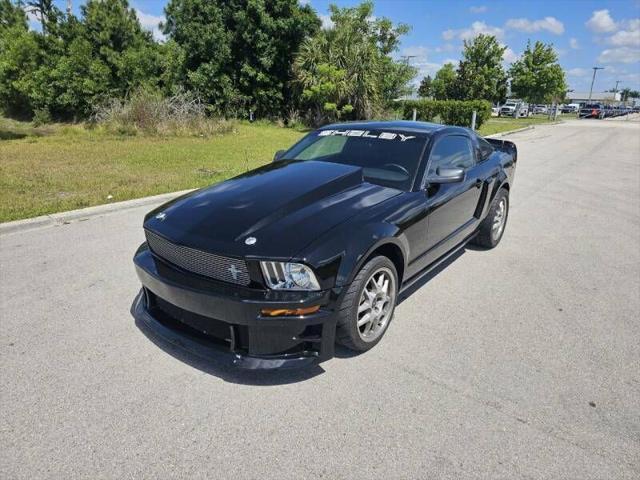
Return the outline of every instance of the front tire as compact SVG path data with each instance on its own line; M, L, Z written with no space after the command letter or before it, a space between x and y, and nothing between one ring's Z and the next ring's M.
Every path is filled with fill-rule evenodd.
M482 247L490 249L498 245L504 233L508 217L509 209L509 191L503 188L498 191L491 205L488 213L485 219L480 224L477 235L474 239L472 243Z
M339 308L338 315L336 338L339 343L350 349L361 352L369 350L381 340L391 321L395 308L398 290L398 276L395 266L391 260L384 256L376 256L368 261L358 273L345 294Z

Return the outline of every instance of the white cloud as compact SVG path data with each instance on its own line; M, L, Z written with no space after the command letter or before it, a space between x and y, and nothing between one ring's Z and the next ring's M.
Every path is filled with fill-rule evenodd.
M447 43L434 48L436 49L433 50L437 53L450 52L457 50L456 46L450 43Z
M564 27L563 23L554 17L548 16L543 19L537 20L530 20L526 18L520 18L510 19L505 23L506 28L520 31L530 33L536 32L544 30L557 35L564 33Z
M502 38L504 35L504 30L501 28L488 25L485 22L477 21L472 23L471 27L464 29L460 29L456 30L452 29L447 30L442 33L443 39L449 41L457 38L461 40L471 39L481 34L492 35L498 38Z
M580 48L578 40L575 38L570 38L569 44L571 49L578 49Z
M322 24L322 28L326 29L330 29L334 27L334 23L331 19L329 15L320 14L319 16L321 20Z
M418 69L418 73L414 80L414 84L418 85L422 79L428 75L433 78L437 72L442 66L442 64L431 62L414 62L412 65Z
M41 31L41 20L38 14L30 7L24 6L24 10L26 14L29 26L32 30Z
M410 46L402 49L402 56L421 57L426 58L429 50L427 47L421 46Z
M614 31L616 28L616 24L610 15L609 10L605 9L603 10L598 10L593 12L591 17L586 23L587 28L596 33L606 33Z
M146 13L136 8L136 14L138 18L143 29L146 30L151 31L155 39L161 41L165 39L165 37L162 33L159 28L159 24L165 21L164 16L158 16Z
M488 7L483 5L481 6L471 6L469 9L470 12L475 14L486 13L488 9Z
M310 4L311 3L310 0L299 0L299 4L302 6L305 6Z
M623 46L618 48L606 49L598 56L598 61L602 63L631 63L640 61L640 49Z
M503 55L503 62L506 63L513 63L519 59L519 55L514 52L511 48L507 47Z
M623 81L626 85L635 84L637 84L636 85L640 83L640 73L635 72L633 73L626 73L620 76L619 79Z
M558 57L562 57L567 54L568 50L555 47L553 47L553 49Z
M640 46L640 30L632 31L620 30L607 39L607 43L616 46Z
M569 76L576 77L582 77L588 74L589 72L590 71L584 68L573 68L566 71Z

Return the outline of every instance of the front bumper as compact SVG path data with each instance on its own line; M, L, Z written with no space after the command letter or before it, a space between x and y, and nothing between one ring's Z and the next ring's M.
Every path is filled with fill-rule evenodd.
M241 368L260 369L301 367L317 363L332 357L334 353L336 319L334 307L340 292L335 290L316 292L281 292L233 286L201 277L178 269L153 255L145 244L135 253L134 260L137 274L143 287L132 308L134 317L155 334L198 355ZM291 309L308 307L320 304L320 310L313 314L301 316L266 317L260 314L262 309Z

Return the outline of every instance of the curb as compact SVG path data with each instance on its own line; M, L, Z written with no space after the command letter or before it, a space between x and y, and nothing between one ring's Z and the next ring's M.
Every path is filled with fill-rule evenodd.
M0 223L0 236L32 230L52 226L61 225L76 221L83 221L93 217L100 216L130 209L142 206L160 203L170 200L184 194L194 191L194 189L190 189L181 191L168 193L136 199L84 208L26 219L2 223Z
M525 131L534 129L535 127L534 125L531 125L517 129L504 132L497 133L495 134L489 135L485 138L490 138L506 136L512 134Z
M543 123L539 125L531 125L517 129L504 132L501 132L494 134L489 135L485 138L490 138L506 136L508 135L534 129L538 126L542 127L556 125L564 123L561 119L560 121L551 122L547 123Z

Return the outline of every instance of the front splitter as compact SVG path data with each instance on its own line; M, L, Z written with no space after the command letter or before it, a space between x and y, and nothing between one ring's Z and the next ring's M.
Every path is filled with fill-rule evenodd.
M213 361L222 366L251 370L298 369L317 364L319 359L315 356L286 356L260 357L240 354L235 352L227 351L218 346L210 344L200 339L181 332L177 332L164 325L152 316L146 308L144 294L142 289L137 296L131 308L131 315L150 333L176 347L207 361Z

